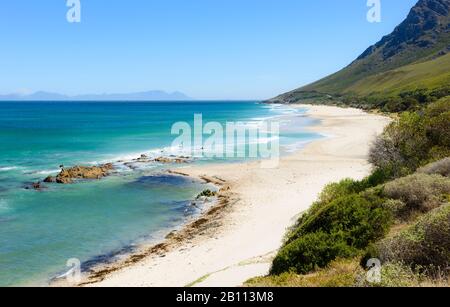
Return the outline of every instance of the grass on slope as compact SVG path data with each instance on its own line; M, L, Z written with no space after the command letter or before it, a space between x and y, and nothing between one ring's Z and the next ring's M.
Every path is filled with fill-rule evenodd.
M352 93L360 95L368 95L376 93L391 94L398 94L404 91L413 90L421 88L436 88L450 84L450 54L445 55L432 60L416 64L408 65L397 69L382 73L362 79L344 91L347 93Z

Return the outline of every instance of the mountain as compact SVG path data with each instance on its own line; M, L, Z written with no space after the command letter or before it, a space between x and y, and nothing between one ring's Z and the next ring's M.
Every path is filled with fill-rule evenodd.
M169 93L162 91L151 91L134 93L124 94L98 94L86 95L70 96L54 93L40 91L29 95L21 95L17 94L5 95L0 95L0 100L7 101L170 101L191 100L191 98L180 92Z
M331 98L337 96L356 96L397 95L402 92L420 89L435 89L450 86L450 27L449 22L450 0L420 0L411 10L406 19L390 34L384 37L377 43L369 48L347 67L336 73L316 82L269 100L269 102L292 103L307 99Z

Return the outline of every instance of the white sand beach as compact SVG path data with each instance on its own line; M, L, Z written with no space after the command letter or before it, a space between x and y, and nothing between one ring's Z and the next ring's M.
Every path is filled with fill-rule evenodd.
M346 178L361 179L369 174L371 167L367 161L369 145L376 135L380 133L390 120L382 116L365 113L361 110L322 106L310 106L298 105L294 107L307 107L309 116L320 119L321 123L311 129L329 137L312 142L303 149L282 159L278 169L263 169L258 162L239 164L224 164L201 166L193 164L176 170L190 176L215 180L222 185L221 196L226 204L213 214L206 227L202 228L197 234L138 258L126 265L118 264L109 268L101 274L89 281L89 286L239 286L250 278L267 274L270 268L271 260L280 246L287 229L293 224L300 213L308 209L326 184Z

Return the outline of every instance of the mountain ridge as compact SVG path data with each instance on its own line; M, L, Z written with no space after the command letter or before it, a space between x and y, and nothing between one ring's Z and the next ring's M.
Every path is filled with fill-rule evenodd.
M398 94L402 91L413 90L423 88L432 89L442 87L450 84L450 26L449 22L450 0L420 0L411 10L405 20L393 30L391 34L385 36L378 42L368 48L347 67L329 76L310 84L273 98L267 102L288 103L293 103L304 100L330 98L329 96L356 95L389 95ZM397 77L403 78L411 69L420 70L409 74L417 77L412 82L401 84L395 82ZM435 75L432 69L428 69L428 66L435 67L437 61L447 69L440 70L439 75ZM373 86L373 80L385 80L377 86ZM422 63L427 65L415 66ZM407 75L405 79L411 80ZM368 87L372 91L367 91Z

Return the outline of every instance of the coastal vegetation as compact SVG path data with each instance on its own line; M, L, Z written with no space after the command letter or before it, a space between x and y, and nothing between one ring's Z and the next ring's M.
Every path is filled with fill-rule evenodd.
M303 215L289 232L283 245L273 261L270 276L251 279L246 285L259 286L448 286L450 281L450 49L450 0L419 0L407 17L394 31L369 48L350 65L337 73L309 85L271 99L268 103L294 103L329 104L388 113L394 120L372 144L368 160L373 164L372 174L359 182L349 179L328 185L307 213ZM381 262L381 280L368 282L365 274L374 267L369 265L374 258Z
M250 280L247 285L258 286L394 286L442 285L448 283L450 262L450 160L449 156L450 144L450 99L444 98L414 112L404 112L385 129L384 133L377 138L372 146L370 159L374 166L373 174L360 181L348 179L327 186L307 213L300 217L295 226L290 230L282 247L273 261L270 276ZM365 279L367 261L374 258L380 259L382 263L382 282L375 284L368 283Z

